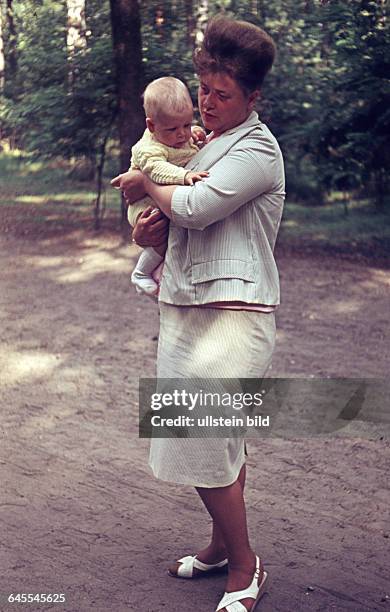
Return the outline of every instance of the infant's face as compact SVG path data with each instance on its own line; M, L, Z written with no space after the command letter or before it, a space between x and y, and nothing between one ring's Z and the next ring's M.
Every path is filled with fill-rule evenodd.
M167 116L153 123L154 129L153 133L156 139L161 143L174 148L182 148L187 144L191 137L191 124L193 117L193 111L189 109L188 111L185 111L179 115L175 115Z

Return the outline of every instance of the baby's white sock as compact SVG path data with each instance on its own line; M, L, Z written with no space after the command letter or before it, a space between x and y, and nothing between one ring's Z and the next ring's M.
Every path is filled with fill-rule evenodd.
M156 295L158 291L158 285L154 280L151 273L154 271L164 258L151 247L147 247L141 254L131 277L131 280L139 293L145 293L149 295Z

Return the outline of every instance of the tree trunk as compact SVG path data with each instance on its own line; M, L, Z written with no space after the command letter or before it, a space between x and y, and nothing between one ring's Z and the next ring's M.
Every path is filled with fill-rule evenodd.
M4 75L5 65L4 48L2 30L2 22L3 16L2 18L1 4L0 6L0 96L4 91L5 78Z
M194 45L196 25L196 19L194 13L193 0L185 0L186 27L186 37L187 45L192 48Z
M259 0L257 8L259 20L260 20L260 24L262 28L266 28L267 13L266 8L266 0Z
M97 175L97 192L94 209L95 230L99 230L101 226L101 222L103 218L105 210L105 198L102 206L103 177L103 174L106 156L106 147L116 115L116 108L112 115L109 124L105 133L98 152Z
M120 146L120 172L126 171L129 167L131 148L140 137L144 129L145 121L141 98L144 85L144 73L142 60L141 24L138 0L110 0L114 55L116 67L116 79L118 110L118 119ZM122 223L126 220L126 206L122 199L121 213Z
M67 0L67 43L68 65L68 78L70 86L72 86L76 77L76 68L74 63L74 59L76 52L87 47L85 13L85 0Z
M253 15L258 16L259 12L258 0L250 0L249 6L250 10L250 11Z
M209 10L209 4L208 0L200 0L198 4L196 27L195 40L197 45L200 45L202 43L204 36L204 32L207 23Z
M9 36L9 48L7 56L7 82L12 80L15 76L17 71L17 36L14 18L13 8L12 4L13 0L7 0L6 7L7 24Z

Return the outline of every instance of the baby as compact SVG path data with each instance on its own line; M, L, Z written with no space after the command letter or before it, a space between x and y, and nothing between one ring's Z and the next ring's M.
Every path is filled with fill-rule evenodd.
M191 126L193 118L193 107L190 95L184 83L173 77L162 77L150 83L145 90L143 98L146 120L146 129L142 137L132 148L131 165L129 170L140 170L148 175L150 179L159 184L168 184L191 185L209 174L206 172L189 172L183 167L198 152L198 147L195 143L194 138L198 142L205 140L205 134L201 127ZM156 250L152 247L147 247L141 255L132 274L131 279L138 292L143 292L149 295L158 295L158 285L152 274L163 260L166 246L161 249ZM154 202L148 196L132 204L138 208L140 213L150 206L154 206Z

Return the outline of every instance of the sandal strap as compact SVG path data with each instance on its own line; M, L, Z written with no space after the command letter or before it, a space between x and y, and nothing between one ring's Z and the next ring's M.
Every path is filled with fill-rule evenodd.
M207 571L209 571L215 568L217 568L224 567L228 562L228 558L224 559L220 562L213 564L206 564L202 562L195 557L194 562L194 567L200 570Z
M195 568L206 572L211 570L215 568L219 568L225 566L228 562L227 558L215 564L206 564L197 559L196 556L190 556L190 555L182 558L177 561L181 564L177 570L177 575L181 577L191 578L193 575L193 570L195 566Z
M246 598L250 598L256 601L259 591L265 580L266 574L264 574L263 579L260 585L258 585L258 578L260 574L260 561L258 556L256 556L256 567L251 584L245 589L238 591L226 592L218 605L216 612L218 612L224 608L226 608L228 612L242 612L247 609L239 602Z
M216 612L223 609L232 604L237 603L246 598L251 598L255 600L257 596L258 589L256 586L256 591L249 587L240 591L229 592L225 592L225 593L219 604ZM240 604L243 608L245 611L245 607Z
M232 604L228 604L226 607L227 612L248 612L247 608L242 604L239 602L233 602Z
M176 561L180 564L177 570L177 575L184 578L191 578L193 574L193 571L195 556L186 556Z

